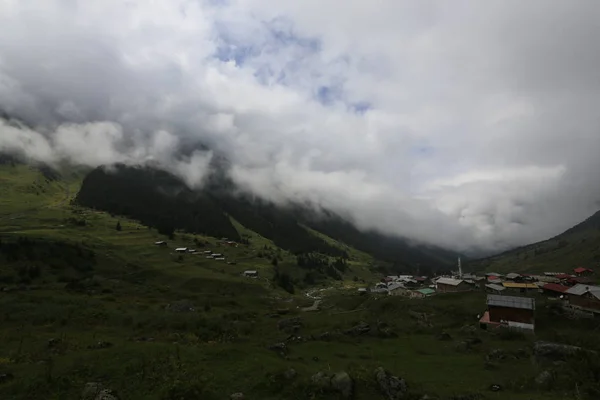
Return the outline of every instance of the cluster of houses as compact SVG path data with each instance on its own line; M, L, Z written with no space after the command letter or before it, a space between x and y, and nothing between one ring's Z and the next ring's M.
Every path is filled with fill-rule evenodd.
M459 263L459 272L449 276L435 277L428 281L427 277L402 275L385 277L370 290L363 288L359 289L360 294L369 293L405 296L411 298L422 298L437 294L480 290L488 292L486 304L487 308L483 315L479 315L481 328L496 327L506 327L520 331L533 332L535 327L534 319L535 301L534 295L539 294L556 298L563 302L563 306L595 315L600 315L600 286L593 285L593 270L586 268L575 268L572 273L547 272L542 274L526 274L510 273L505 275L491 272L481 276L462 273Z

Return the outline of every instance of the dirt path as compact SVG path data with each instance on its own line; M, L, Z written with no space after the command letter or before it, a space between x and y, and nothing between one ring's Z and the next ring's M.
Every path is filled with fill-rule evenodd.
M315 300L315 301L312 306L303 308L302 307L301 311L306 312L314 311L318 311L319 309L319 307L322 301L320 298L319 300Z

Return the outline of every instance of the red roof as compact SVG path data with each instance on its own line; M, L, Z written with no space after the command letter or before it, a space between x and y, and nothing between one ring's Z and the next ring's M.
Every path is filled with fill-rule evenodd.
M425 278L421 277L413 277L414 280L421 282L426 280Z
M587 268L579 267L580 268L575 268L574 271L576 273L590 272L594 272L592 270Z
M563 293L570 288L568 287L563 285L552 283L548 283L541 287L545 290L547 290L555 292Z
M558 274L560 275L556 275L555 278L560 279L567 279L572 278L572 276L568 274Z
M496 276L495 276L490 276L489 275L488 280L496 280L500 278Z

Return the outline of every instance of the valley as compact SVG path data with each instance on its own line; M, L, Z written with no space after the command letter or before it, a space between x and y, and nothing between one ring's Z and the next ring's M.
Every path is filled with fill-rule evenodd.
M190 191L189 210L207 206L215 219L191 218L182 203L169 203L138 185L143 177L123 179L118 190L110 190L114 176L108 176L90 192L83 191L89 171L49 175L31 165L0 164L0 316L0 399L80 399L92 385L107 387L117 399L191 400L196 399L462 399L593 399L599 392L597 377L600 365L595 359L565 359L561 365L533 362L536 340L556 341L598 351L597 320L558 318L554 300L536 294L536 336L480 330L477 316L485 309L486 293L479 291L437 295L421 299L373 294L358 295L357 288L373 286L389 273L409 272L418 265L436 273L452 268L456 253L412 247L399 240L360 232L341 219L315 219L303 210L288 210L204 193L198 201ZM181 214L180 219L155 220L162 210ZM559 268L543 259L525 270ZM182 188L168 176L161 177L180 193ZM205 251L222 255L224 259L206 258ZM257 279L244 276L244 271L257 271ZM541 382L539 376L546 372L553 378ZM195 249L196 253L174 251L178 248ZM489 270L499 266L493 263L480 269ZM389 374L377 374L381 367Z

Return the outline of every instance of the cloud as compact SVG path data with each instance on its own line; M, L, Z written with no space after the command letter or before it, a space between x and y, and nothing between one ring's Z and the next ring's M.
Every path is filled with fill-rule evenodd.
M93 166L114 160L135 163L159 160L193 186L201 184L213 153L179 151L200 141L232 161L232 176L241 186L273 200L305 199L350 215L357 225L459 249L498 250L549 237L589 216L599 205L600 128L595 105L600 101L600 53L593 39L600 34L599 3L579 1L576 7L542 1L420 1L381 0L373 4L351 0L342 7L334 0L277 1L256 0L206 1L202 0L60 1L29 2L0 0L0 108L29 122L33 130L0 124L0 149L21 149L34 159L45 161L64 159Z

